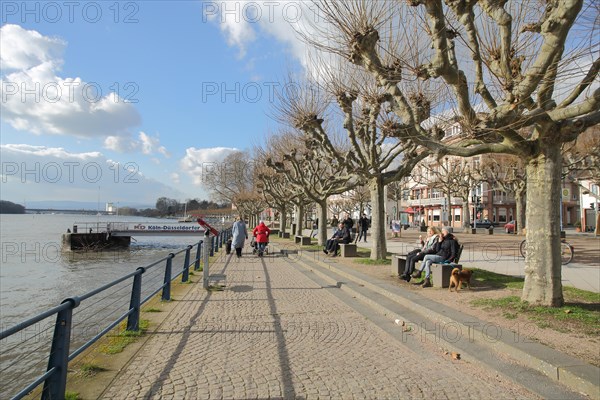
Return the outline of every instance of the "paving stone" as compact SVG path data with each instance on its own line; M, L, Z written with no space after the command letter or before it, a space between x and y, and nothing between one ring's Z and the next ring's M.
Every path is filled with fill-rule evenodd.
M227 263L223 253L218 262L211 267L211 272L227 274L227 288L220 292L206 292L198 282L185 297L178 300L177 306L162 324L159 332L151 337L105 392L103 398L119 399L134 398L155 399L178 398L287 398L394 399L515 398L514 393L479 375L465 378L462 365L443 358L421 357L409 351L404 344L393 340L381 329L331 293L332 288L324 288L294 267L295 259L285 257L270 257L245 263L248 257Z

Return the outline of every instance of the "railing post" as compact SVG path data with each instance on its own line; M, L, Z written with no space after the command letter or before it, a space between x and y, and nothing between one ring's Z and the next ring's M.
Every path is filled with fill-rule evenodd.
M212 242L209 237L210 233L207 229L203 243L203 254L204 258L203 265L203 288L208 290L209 276L209 255L212 248Z
M176 256L172 253L170 253L167 258L166 263L164 279L164 285L161 298L163 299L161 300L170 300L171 277L172 263L172 259Z
M134 277L131 296L129 309L132 310L128 317L127 326L126 331L135 331L139 330L140 305L141 301L142 275L147 270L143 267L140 267L135 270L138 271Z
M64 300L61 304L68 302L70 303L70 307L59 312L57 316L47 370L48 371L55 368L55 372L45 380L42 395L42 400L59 399L64 399L65 395L69 353L72 322L73 309L79 306L80 300L77 297Z
M190 253L192 246L188 245L186 249L185 258L183 268L182 278L182 282L187 282L189 278L189 271L190 257Z
M214 257L214 245L215 241L214 236L211 236L210 239L210 250L209 250L211 258L213 255Z
M197 245L197 249L195 261L194 268L195 271L199 270L200 266L200 260L202 253L202 245L203 241L199 241Z
M224 242L223 240L224 236L223 232L220 232L219 235L219 248L222 248L223 246L223 242Z

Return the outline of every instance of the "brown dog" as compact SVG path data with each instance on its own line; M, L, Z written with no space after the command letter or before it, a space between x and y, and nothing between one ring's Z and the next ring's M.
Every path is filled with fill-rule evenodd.
M456 293L460 290L463 282L465 282L470 290L470 283L471 277L473 272L471 270L467 269L460 270L459 268L454 268L451 273L449 288L450 292L453 286L456 288Z

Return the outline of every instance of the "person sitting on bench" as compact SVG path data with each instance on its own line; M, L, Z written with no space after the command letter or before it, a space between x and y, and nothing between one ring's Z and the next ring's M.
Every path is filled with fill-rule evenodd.
M442 239L437 243L435 254L429 254L424 257L421 269L416 271L412 278L419 278L424 269L426 272L425 280L416 284L422 284L423 288L432 286L430 279L431 271L431 263L451 263L455 260L459 246L457 241L453 234L449 233L448 228L442 228Z
M323 250L325 254L333 253L332 254L333 257L337 256L337 251L338 253L340 243L347 244L351 243L351 238L350 229L342 223L340 223L337 230L330 239L328 239L325 247Z
M424 241L421 235L420 237L421 249L417 249L412 251L407 254L406 259L405 268L403 274L399 277L409 283L411 279L411 275L414 271L416 262L424 259L426 255L435 253L435 247L441 236L439 228L435 227L429 227L427 230L427 236Z

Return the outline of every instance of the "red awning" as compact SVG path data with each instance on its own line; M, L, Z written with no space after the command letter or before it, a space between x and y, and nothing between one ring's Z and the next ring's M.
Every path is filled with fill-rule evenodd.
M416 212L412 207L409 207L405 209L404 212L406 213L410 213L412 214Z

